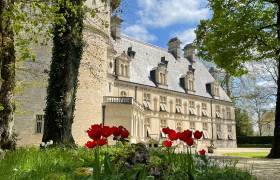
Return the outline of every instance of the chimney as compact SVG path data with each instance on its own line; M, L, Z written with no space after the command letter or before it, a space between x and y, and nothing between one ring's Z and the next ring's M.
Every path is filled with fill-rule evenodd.
M176 59L180 59L181 57L181 48L180 50L181 41L176 37L174 38L172 38L168 43L168 52L172 54Z
M195 53L195 49L192 43L191 44L187 44L184 48L183 51L184 49L184 57L190 61L192 63L196 62L195 61L194 59Z
M121 18L115 15L116 16L112 16L111 19L111 35L114 40L122 38L121 37L121 24L123 21Z

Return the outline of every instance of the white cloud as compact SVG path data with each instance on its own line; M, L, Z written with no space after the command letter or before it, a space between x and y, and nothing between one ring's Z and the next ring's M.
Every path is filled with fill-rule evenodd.
M147 29L143 26L139 25L134 24L136 25L132 25L125 28L123 32L124 32L124 34L129 36L132 37L133 37L138 40L146 42L152 42L156 40L156 36L153 35L149 33Z
M182 32L178 32L173 35L174 36L178 37L183 43L183 45L185 45L189 43L191 43L195 40L196 36L195 31L194 33L195 29L196 28L190 28L192 29L188 29Z
M138 12L141 20L141 23L147 26L160 27L166 27L175 24L179 24L191 22L195 22L208 17L209 15L209 10L206 6L205 0L137 0L141 10Z

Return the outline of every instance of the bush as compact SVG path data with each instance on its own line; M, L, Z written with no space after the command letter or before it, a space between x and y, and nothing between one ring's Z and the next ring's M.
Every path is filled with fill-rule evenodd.
M272 146L272 144L238 144L236 145L240 148L271 148Z
M237 144L261 144L259 145L264 144L272 144L273 138L272 136L240 136L238 137L237 138Z

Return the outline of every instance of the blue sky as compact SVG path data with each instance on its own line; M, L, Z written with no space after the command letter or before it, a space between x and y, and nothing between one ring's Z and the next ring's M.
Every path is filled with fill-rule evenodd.
M174 37L179 37L183 44L184 45L193 41L195 38L194 30L201 19L207 19L210 15L210 11L207 7L207 0L132 0L123 0L122 8L123 12L121 15L124 21L122 25L122 30L123 34L127 35L134 38L142 41L151 43L161 47L166 48L168 40Z

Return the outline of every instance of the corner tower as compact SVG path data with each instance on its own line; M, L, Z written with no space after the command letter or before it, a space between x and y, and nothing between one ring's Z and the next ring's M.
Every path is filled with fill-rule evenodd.
M110 29L111 7L111 0L86 0L85 5L93 11L98 13L88 13L84 25L84 39L85 45L79 73L79 86L77 92L76 106L74 122L72 128L73 135L77 144L84 144L88 139L87 135L85 131L89 128L91 124L98 123L102 123L102 107L103 97L108 94L107 81L107 65L109 62L111 42L110 37ZM94 17L90 14L95 14Z

